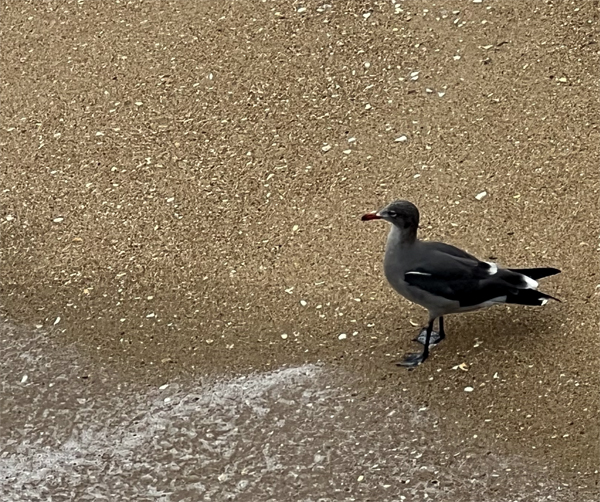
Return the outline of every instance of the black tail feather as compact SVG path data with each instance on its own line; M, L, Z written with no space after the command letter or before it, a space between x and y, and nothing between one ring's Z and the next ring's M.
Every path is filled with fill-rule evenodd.
M535 280L554 275L562 272L558 269L550 267L541 267L539 268L513 269L509 269L510 271L522 274Z
M513 293L507 295L506 303L524 305L539 306L544 305L546 300L554 300L560 302L560 300L550 295L531 289L521 289Z

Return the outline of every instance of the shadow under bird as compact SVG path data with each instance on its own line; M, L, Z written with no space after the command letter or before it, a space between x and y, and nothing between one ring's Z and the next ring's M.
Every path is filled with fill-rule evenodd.
M445 243L419 240L417 236L419 221L419 212L416 206L409 201L397 200L377 212L362 215L362 221L383 220L391 223L384 256L384 274L391 286L401 295L428 310L429 316L428 324L415 340L424 345L422 353L409 354L396 365L413 367L422 363L429 356L429 348L445 338L444 325L444 316L448 314L473 311L499 304L515 304L535 306L544 306L550 299L559 300L537 290L539 279L560 273L559 269L547 267L539 268L503 269L494 263L482 261L461 249ZM437 332L432 329L437 318L439 327Z

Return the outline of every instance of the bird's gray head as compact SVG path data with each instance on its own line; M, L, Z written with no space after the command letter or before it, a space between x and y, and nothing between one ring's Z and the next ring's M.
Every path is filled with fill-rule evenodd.
M419 221L419 212L416 206L410 202L405 200L396 200L377 212L364 214L362 218L363 221L382 219L389 222L403 230L413 229L415 232L418 227Z

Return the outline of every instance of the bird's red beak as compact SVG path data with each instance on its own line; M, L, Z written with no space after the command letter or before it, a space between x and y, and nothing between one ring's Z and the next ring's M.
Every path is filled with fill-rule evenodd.
M362 221L366 221L373 220L382 219L380 215L376 212L371 212L373 213L368 213L363 215L361 219Z

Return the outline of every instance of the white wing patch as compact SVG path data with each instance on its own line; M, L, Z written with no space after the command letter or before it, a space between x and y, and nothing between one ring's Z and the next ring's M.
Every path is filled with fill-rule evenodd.
M409 271L404 274L406 275L417 275L426 276L430 276L433 274L423 272L415 271Z
M543 306L547 304L548 303L548 299L544 299L546 298L542 299L541 304L541 306Z
M498 267L495 263L491 262L486 262L490 267L488 271L489 275L495 275L498 271Z
M539 283L533 279L524 275L522 275L523 278L527 289L534 289L534 290L538 288Z

